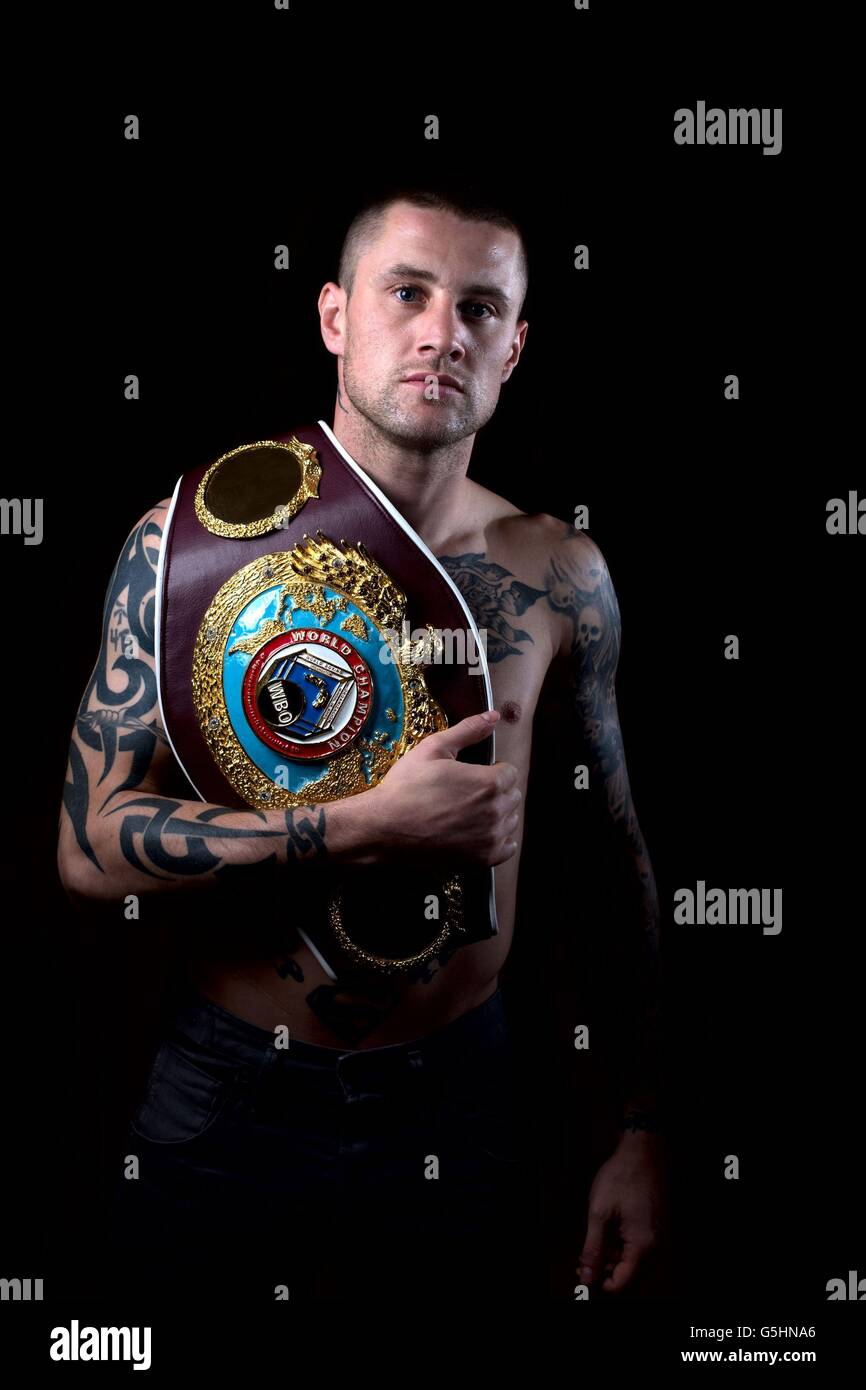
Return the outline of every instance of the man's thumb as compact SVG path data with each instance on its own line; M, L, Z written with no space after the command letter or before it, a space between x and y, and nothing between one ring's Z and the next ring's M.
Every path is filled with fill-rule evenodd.
M589 1285L596 1279L600 1268L604 1241L605 1221L599 1217L589 1217L587 1232L582 1251L577 1263L577 1269L582 1283Z
M466 717L453 726L428 736L419 746L430 755L441 757L449 756L455 757L463 748L479 742L484 738L489 736L500 717L498 711L493 710Z

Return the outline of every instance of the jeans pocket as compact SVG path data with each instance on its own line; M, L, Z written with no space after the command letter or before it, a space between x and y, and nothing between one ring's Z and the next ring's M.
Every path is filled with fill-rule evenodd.
M491 1160L502 1168L517 1167L521 1159L517 1121L511 1093L501 1078L489 1079L487 1085L480 1085L469 1095L464 1094L451 1102L452 1122L465 1147L472 1153Z
M465 1117L465 1130L473 1147L477 1147L482 1153L499 1165L516 1167L520 1162L517 1138L513 1116L502 1112L495 1108L483 1108Z
M137 1135L156 1144L176 1144L187 1143L212 1132L220 1121L231 1111L245 1079L242 1067L217 1054L207 1053L182 1041L173 1039L162 1042L156 1054L148 1080L146 1092L131 1121L131 1129Z
M450 1079L446 1091L446 1109L456 1134L469 1153L488 1159L502 1168L517 1168L521 1160L521 1141L511 1058L508 1050L497 1050L493 1052L483 1052L476 1059L468 1060L458 1076Z

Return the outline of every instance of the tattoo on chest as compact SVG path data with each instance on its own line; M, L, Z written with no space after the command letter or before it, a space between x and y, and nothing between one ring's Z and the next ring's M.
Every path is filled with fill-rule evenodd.
M486 559L484 553L467 553L457 556L437 556L461 592L479 628L486 630L488 662L498 662L509 656L522 654L521 644L533 643L533 637L524 629L515 625L513 620L521 616L546 593L519 580L506 567Z

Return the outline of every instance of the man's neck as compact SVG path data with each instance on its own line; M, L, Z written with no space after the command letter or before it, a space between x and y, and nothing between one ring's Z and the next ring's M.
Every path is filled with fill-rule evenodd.
M471 485L466 475L475 435L441 449L422 451L405 447L386 437L354 410L349 415L337 406L332 432L352 458L377 485L434 553L446 547L452 537L460 532L466 512L466 493Z

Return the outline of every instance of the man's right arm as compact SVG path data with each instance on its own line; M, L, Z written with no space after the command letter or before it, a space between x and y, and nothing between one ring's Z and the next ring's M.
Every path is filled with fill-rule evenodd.
M156 569L169 504L165 501L141 517L124 544L106 593L100 650L77 714L70 743L58 848L58 866L65 889L73 900L122 900L127 894L158 893L213 887L224 868L256 865L266 860L310 865L374 863L378 857L370 841L375 823L361 804L366 793L345 800L278 811L238 810L189 798L188 785L172 754L162 725L157 696L154 638Z
M520 795L516 769L506 762L485 766L458 762L461 750L488 737L498 714L468 716L455 725L428 735L404 754L379 785L341 800L270 811L240 810L188 798L186 781L171 751L159 714L154 641L157 565L169 503L163 502L139 520L124 544L106 593L101 646L93 672L81 701L71 739L58 846L58 865L64 888L74 901L120 901L126 896L215 887L222 873L269 862L306 869L407 862L453 867L463 864L499 865L514 854Z

